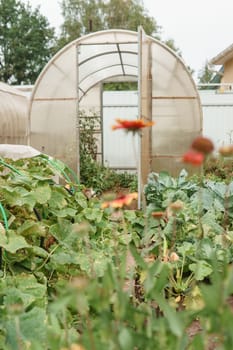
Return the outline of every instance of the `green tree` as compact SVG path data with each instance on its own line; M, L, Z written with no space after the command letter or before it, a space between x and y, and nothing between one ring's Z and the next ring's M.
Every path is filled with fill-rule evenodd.
M170 39L165 40L164 43L170 48L174 51L180 56L182 56L182 54L180 50L176 45L174 39L168 38Z
M208 62L206 62L202 69L199 71L198 78L198 84L207 84L211 83L214 84L219 84L221 80L221 77L223 73L222 67L219 71L214 70L214 68L209 65ZM201 89L216 89L217 87L217 85L215 86L202 86Z
M142 25L145 31L148 35L159 36L160 28L153 17L149 16L147 11L143 6L141 0L63 0L61 4L62 14L64 18L64 22L61 28L61 36L59 42L59 47L63 47L68 42L88 33L102 30L113 29L123 29L137 31L139 25Z
M212 79L214 75L212 70L210 70L208 63L209 62L206 62L202 69L200 71L198 75L198 82L201 84L211 83L210 82Z
M54 52L55 40L55 34L54 29L50 27L47 18L40 13L39 8L32 10L29 4L24 4L17 0L0 0L0 80L12 84L33 84L44 66L48 61Z

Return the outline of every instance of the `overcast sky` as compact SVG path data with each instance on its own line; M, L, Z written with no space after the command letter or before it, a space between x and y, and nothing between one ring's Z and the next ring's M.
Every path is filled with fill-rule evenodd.
M181 51L185 63L195 70L195 77L206 61L212 58L227 47L233 43L233 0L144 0L144 7L148 10L148 14L156 19L157 23L162 27L162 39L166 39L170 38L174 39L176 45ZM62 21L61 11L59 4L61 0L28 0L33 7L41 4L41 11L48 19L53 27L59 28Z

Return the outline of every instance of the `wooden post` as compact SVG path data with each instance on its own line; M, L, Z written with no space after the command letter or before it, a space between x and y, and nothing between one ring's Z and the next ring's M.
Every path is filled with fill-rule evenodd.
M149 37L147 37L142 28L139 28L139 100L140 98L139 107L139 118L140 118L146 121L152 121L152 87L151 64L151 41ZM138 178L140 178L140 185L139 183L141 202L141 206L145 207L145 200L143 195L143 191L144 187L147 182L148 175L151 171L152 165L152 134L151 127L146 128L142 129L141 135L140 146L140 164L139 168L140 174Z

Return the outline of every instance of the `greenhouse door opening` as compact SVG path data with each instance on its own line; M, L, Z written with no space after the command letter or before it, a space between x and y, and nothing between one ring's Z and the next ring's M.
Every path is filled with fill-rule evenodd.
M123 130L111 131L112 125L116 124L116 119L129 119L127 120L137 119L138 113L138 91L103 91L103 107L102 111L103 119L103 162L105 166L121 171L136 172L138 164L137 164L139 145L138 135L133 135L129 132L126 136L126 131Z

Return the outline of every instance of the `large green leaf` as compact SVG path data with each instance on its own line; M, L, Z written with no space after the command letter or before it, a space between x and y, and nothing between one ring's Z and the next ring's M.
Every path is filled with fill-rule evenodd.
M33 192L35 197L35 199L38 203L43 204L47 203L51 196L51 187L47 184L40 184L35 188Z
M211 189L214 193L222 199L224 199L227 193L228 187L225 183L221 182L217 182L210 181L206 182L206 186Z
M20 226L17 232L19 234L26 237L27 236L35 235L38 236L45 236L45 228L41 223L32 221L33 220L27 220Z
M60 249L58 252L58 250L51 256L50 260L54 267L55 268L60 266L61 265L65 265L78 264L79 261L77 257L77 253L72 252L74 251L69 251L65 252L64 249Z
M66 207L68 208L59 209L55 210L57 209L51 209L51 213L55 216L61 218L63 218L74 217L77 211L77 210L72 208Z
M201 241L197 243L196 255L198 259L201 259L210 261L215 253L215 247L212 239L208 237L206 237L201 240Z
M52 233L53 237L55 237L62 247L63 246L67 248L65 249L72 249L76 247L80 239L81 241L82 239L84 234L85 237L88 233L88 225L86 225L72 224L69 220L65 219L59 219L58 223L51 226L49 230L51 235Z
M196 250L196 245L192 243L188 242L183 242L181 246L179 246L177 250L178 250L178 251L183 257L187 256L191 256L195 254Z
M84 209L85 208L87 208L87 199L84 194L80 191L76 191L78 192L75 192L75 196L74 194L76 202L78 203L80 207Z
M5 294L3 304L7 309L10 309L13 314L16 306L21 305L21 312L31 306L46 307L47 291L46 281L42 284L37 282L37 280L34 276L24 273L15 276L14 280L8 276L7 281L6 289L1 292ZM20 310L20 309L16 310L17 314Z
M210 264L203 260L199 260L198 262L190 264L189 267L190 271L194 272L194 276L196 280L200 281L211 274L213 270Z
M84 208L83 214L86 219L92 221L96 221L94 222L100 223L102 219L103 215L103 211L98 208L86 208L85 210Z
M45 310L41 308L36 307L31 310L23 313L17 316L10 317L6 323L6 337L7 349L12 350L19 349L18 344L21 343L21 349L39 349L43 350L48 348L46 336L47 332L47 319Z
M26 241L24 237L17 235L14 231L10 230L9 230L7 234L8 235L0 235L0 247L2 247L7 251L11 253L16 253L17 251L17 250L30 247L30 246Z
M212 233L217 234L221 234L224 232L224 228L216 221L216 215L214 211L213 210L209 210L201 219L201 223L203 227L204 231L205 234L207 235Z
M59 241L62 243L66 238L72 230L72 223L67 220L60 219L57 224L51 225L49 230L52 235Z
M51 194L51 196L48 202L49 206L52 208L57 209L61 209L67 206L67 200L66 200L64 192L62 191L58 188L54 188Z
M31 210L35 205L36 201L32 193L24 188L22 187L17 186L17 187L4 186L3 191L4 196L6 201L12 206L21 206L28 205L30 208Z

